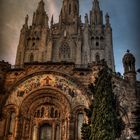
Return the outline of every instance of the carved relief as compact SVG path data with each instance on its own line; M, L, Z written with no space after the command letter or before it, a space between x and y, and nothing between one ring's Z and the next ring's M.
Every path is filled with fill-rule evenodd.
M8 101L7 99L7 104L12 103L10 102L15 103L19 106L25 98L33 92L37 90L46 88L51 88L55 90L59 90L61 92L65 95L66 95L69 100L72 104L74 106L76 106L78 104L84 104L88 105L87 95L83 95L82 91L78 89L80 88L72 81L70 79L68 80L65 78L57 75L47 74L38 74L38 75L31 77L20 84L16 87L14 89L9 97Z

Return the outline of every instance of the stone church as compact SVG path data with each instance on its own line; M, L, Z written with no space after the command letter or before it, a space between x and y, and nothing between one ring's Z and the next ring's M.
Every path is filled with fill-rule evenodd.
M50 20L44 8L45 1L41 0L36 10L33 14L32 24L28 26L28 14L25 18L25 22L21 30L17 51L15 67L11 66L8 62L0 61L0 140L81 140L81 127L83 122L87 122L87 118L83 108L89 108L89 106L93 98L91 92L88 88L89 84L94 82L98 72L102 67L102 61L103 59L107 62L108 67L112 69L113 81L116 85L114 92L119 101L119 105L121 116L125 123L125 129L122 133L120 140L125 140L131 137L135 137L133 129L136 123L136 117L133 112L135 111L138 105L140 95L140 81L136 81L135 58L128 50L123 58L124 74L123 76L115 72L115 69L112 40L112 30L108 13L105 16L105 23L103 23L103 14L100 8L98 0L94 0L92 8L88 14L85 14L85 20L83 23L79 12L79 0L63 0L63 2L58 23L54 23L54 16Z

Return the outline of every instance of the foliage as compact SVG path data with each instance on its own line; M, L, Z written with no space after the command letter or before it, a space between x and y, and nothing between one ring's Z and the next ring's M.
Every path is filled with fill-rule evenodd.
M81 131L82 133L82 139L85 140L89 140L89 139L91 132L91 126L89 124L85 123L83 123Z
M115 138L119 138L121 134L121 132L124 128L124 124L122 120L119 116L119 112L117 111L116 102L117 102L113 92L112 79L112 73L107 66L105 64L102 70L100 70L98 78L96 80L95 85L91 84L89 87L94 96L94 100L89 108L90 109L85 109L86 114L89 119L88 124L83 124L82 129L82 136L83 140L115 140Z

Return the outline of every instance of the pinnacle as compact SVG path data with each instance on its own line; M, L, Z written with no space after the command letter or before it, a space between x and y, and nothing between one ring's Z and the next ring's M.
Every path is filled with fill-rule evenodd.
M97 9L95 10L100 9L99 4L99 0L93 0L93 8L92 9L94 10Z

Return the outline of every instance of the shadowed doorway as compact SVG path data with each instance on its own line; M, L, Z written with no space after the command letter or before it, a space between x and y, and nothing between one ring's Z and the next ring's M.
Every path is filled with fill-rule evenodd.
M43 124L40 128L40 132L39 135L40 133L39 140L52 140L52 126L49 124Z

